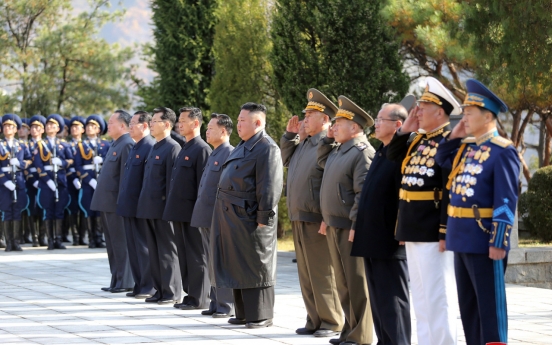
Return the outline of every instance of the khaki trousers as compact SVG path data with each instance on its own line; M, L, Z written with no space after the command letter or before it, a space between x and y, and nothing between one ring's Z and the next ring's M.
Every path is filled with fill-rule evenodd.
M305 328L312 330L317 330L321 328L337 331L341 331L343 324L343 317L340 305L339 297L337 291L334 271L328 249L328 242L325 236L317 233L320 227L320 223L316 223L296 221L292 221L292 228L296 254L299 279L301 290L307 313L307 321Z
M360 344L371 344L373 341L373 322L369 298L363 258L350 256L352 243L348 241L349 229L343 229L327 226L327 239L332 263L335 273L337 289L345 317L346 321L340 339L343 341L351 341Z

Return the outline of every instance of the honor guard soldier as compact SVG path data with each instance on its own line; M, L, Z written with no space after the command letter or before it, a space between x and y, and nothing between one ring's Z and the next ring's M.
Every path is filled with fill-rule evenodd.
M38 247L38 234L34 234L31 230L30 219L30 201L22 211L22 231L21 243L33 243L33 247ZM21 118L22 125L18 131L18 137L21 142L25 145L27 150L29 150L28 146L30 130L29 119L25 118ZM25 178L28 176L28 168L23 170ZM28 197L28 191L27 180L26 182L26 193Z
M328 243L324 234L319 233L322 222L322 216L320 206L320 187L324 170L319 167L317 160L317 150L319 141L326 137L330 124L339 108L317 89L309 89L307 93L307 103L303 125L308 136L303 141L299 137L300 127L297 115L291 118L285 132L280 140L280 144L284 166L288 166L287 183L287 205L292 227L297 261L299 279L304 303L307 311L307 321L305 326L296 330L297 335L312 334L318 337L337 336L343 327L343 318L339 298L336 292L335 277L331 259L328 253Z
M79 191L79 206L86 220L89 233L89 248L105 248L105 244L102 241L102 230L99 212L91 210L90 206L93 195L97 185L97 179L101 172L102 163L108 151L110 146L109 142L102 140L99 136L104 133L107 128L105 121L98 115L90 115L85 122L86 139L77 144L77 148L75 158L75 165L76 173L80 180L81 187Z
M20 117L14 114L7 114L2 117L2 124L4 139L0 140L0 164L1 168L0 177L0 182L2 185L2 192L0 195L0 209L3 215L2 220L4 224L6 243L5 251L21 251L19 240L21 236L21 212L27 204L28 200L25 190L25 181L23 172L30 164L30 155L25 144L21 140L15 139L15 135L20 128L22 123Z
M450 133L449 115L460 114L461 108L450 92L436 78L428 77L426 87L417 107L412 110L389 144L387 156L390 160L401 162L401 188L399 192L399 209L396 233L396 239L405 243L413 304L417 322L418 343L423 344L447 345L456 344L456 295L454 277L453 254L445 251L445 244L448 197L443 191L449 170L445 171L434 160L440 141Z
M59 249L66 249L61 240L62 234L62 226L64 215L64 211L69 203L69 195L67 189L66 171L73 163L73 158L70 147L65 141L56 137L56 135L61 129L63 125L63 118L57 114L51 114L47 119L45 127L46 139L38 142L37 146L33 152L33 164L36 168L39 177L37 202L44 212L44 216L48 238L48 250Z
M510 234L513 226L518 196L518 184L520 169L520 161L518 153L511 141L498 135L496 121L497 115L508 110L506 104L479 81L469 78L466 83L467 94L463 104L464 116L446 140L442 140L436 156L437 163L448 169L452 169L447 185L450 195L446 244L447 250L453 251L459 304L467 345L491 344L506 344L508 325L504 276L507 260L507 253L510 248Z
M45 223L43 218L44 214L42 209L40 208L36 198L38 191L39 178L37 168L32 164L25 172L26 174L26 182L27 194L29 198L29 205L28 207L30 215L29 223L31 228L31 232L33 237L33 247L34 245L34 236L37 236L39 246L47 246L46 237ZM28 142L28 149L32 156L34 151L38 148L38 142L42 141L42 136L44 132L46 122L46 118L41 115L35 115L29 119L30 129L30 133L31 137Z
M200 133L203 116L200 108L188 107L179 108L180 117L177 124L180 133L186 140L173 165L166 206L163 215L163 220L169 221L174 230L179 260L183 288L187 295L182 303L177 303L177 307L184 310L205 309L209 307L210 280L207 260L209 252L209 238L198 227L192 227L190 223L196 202L201 176L208 158L212 151L208 144L201 138Z
M364 133L364 129L372 126L374 122L370 115L345 96L339 96L338 101L339 105L334 124L327 136L319 141L317 153L319 166L324 169L320 191L320 201L323 220L327 226L326 233L330 257L335 274L337 291L345 317L345 324L339 338L330 339L331 344L352 345L370 344L373 340L373 324L363 259L359 257L351 257L351 252L358 211L358 203L367 172L374 157L375 151Z
M232 289L216 287L216 281L214 273L212 256L213 250L211 247L220 237L220 233L215 233L211 228L214 205L216 198L217 188L221 173L223 164L234 147L230 144L229 139L233 129L233 124L231 119L228 115L213 113L210 121L207 127L206 136L207 142L213 146L213 150L208 159L202 174L197 195L197 200L193 210L193 214L190 225L194 227L198 227L206 238L210 247L207 252L207 258L209 269L209 275L211 283L210 300L209 309L202 311L202 315L210 315L215 318L233 317L235 315L234 308L234 301L232 293Z
M75 167L74 165L67 170L68 189L70 197L70 203L67 209L69 216L69 227L72 231L73 245L89 245L85 241L86 231L87 227L86 220L84 213L80 211L79 202L79 192L82 186ZM68 143L70 145L72 154L75 158L75 166L77 162L76 157L79 150L79 145L82 141L82 136L86 130L84 128L86 121L82 116L73 116L69 123L69 128L71 139Z

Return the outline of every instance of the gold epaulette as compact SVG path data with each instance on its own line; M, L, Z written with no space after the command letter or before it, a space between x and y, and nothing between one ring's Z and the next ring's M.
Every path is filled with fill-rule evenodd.
M504 148L509 147L507 146L513 145L513 142L506 138L500 136L496 136L491 139L491 141L492 143Z
M460 142L468 144L475 143L476 141L475 137L467 137L465 138Z

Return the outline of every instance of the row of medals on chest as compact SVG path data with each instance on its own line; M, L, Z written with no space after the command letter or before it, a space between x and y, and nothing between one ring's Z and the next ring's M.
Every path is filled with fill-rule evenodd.
M417 148L405 169L404 175L402 179L401 183L410 186L417 185L421 188L424 184L423 178L412 176L408 176L406 175L415 174L431 177L435 175L435 171L433 168L435 164L434 156L436 155L437 151L438 143L432 140L426 144L420 144Z
M491 147L484 145L477 150L472 149L472 147L468 147L461 163L460 169L451 187L451 192L462 196L462 201L466 202L466 196L471 198L474 194L474 189L471 187L477 185L477 179L474 175L482 174L483 168L482 163L486 161L490 156Z

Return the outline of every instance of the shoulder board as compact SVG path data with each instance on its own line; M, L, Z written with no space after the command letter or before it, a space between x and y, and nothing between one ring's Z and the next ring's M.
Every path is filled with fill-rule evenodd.
M500 136L496 136L491 139L491 142L501 147L505 148L511 145L513 145L512 141L510 141L510 140Z
M452 132L450 131L445 131L442 135L443 138L449 137L447 136Z
M460 142L469 144L471 143L475 143L476 141L474 137L469 137L465 138Z
M60 138L61 142L66 142L66 140L65 139L61 139Z
M355 143L355 147L359 150L362 151L366 149L368 147L366 143L364 142L360 142L356 144Z

